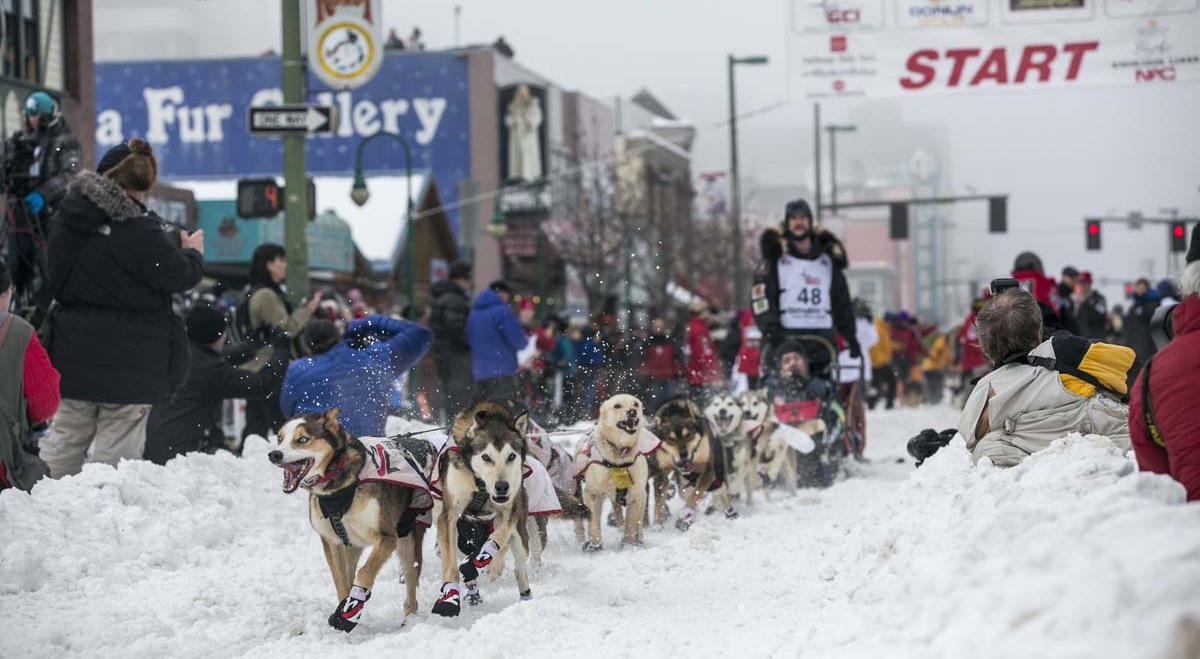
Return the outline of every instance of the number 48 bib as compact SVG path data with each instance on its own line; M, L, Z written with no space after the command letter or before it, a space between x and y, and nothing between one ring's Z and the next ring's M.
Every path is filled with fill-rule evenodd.
M786 329L829 329L833 328L830 298L830 289L832 278L832 263L829 255L823 254L815 260L799 259L784 254L778 263L781 323Z

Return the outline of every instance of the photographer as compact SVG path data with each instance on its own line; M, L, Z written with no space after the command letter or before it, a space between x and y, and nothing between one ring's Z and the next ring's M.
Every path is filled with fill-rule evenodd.
M1034 297L1017 286L1001 290L993 284L993 294L977 315L979 343L993 370L976 384L961 415L958 429L976 462L986 457L999 467L1014 466L1024 458L1072 432L1101 434L1126 447L1129 441L1124 400L1127 391L1125 377L1134 360L1133 351L1125 347L1095 342L1063 332L1043 341L1043 313Z
M1182 302L1168 309L1172 314L1166 321L1173 336L1147 363L1132 389L1129 410L1129 429L1139 468L1144 471L1167 474L1185 486L1188 500L1200 500L1200 416L1194 410L1197 388L1200 384L1200 228L1194 227L1185 269L1180 282Z
M12 232L7 246L17 298L23 304L28 302L24 295L31 292L35 277L44 274L45 242L49 232L48 221L65 196L70 178L79 170L82 157L80 144L60 114L52 97L44 91L35 91L28 96L24 105L24 126L22 131L12 135L5 144L3 167L3 186L8 206L12 211Z
M46 423L54 414L59 404L59 374L52 366L32 327L22 319L8 312L13 294L12 280L6 264L0 259L0 490L11 487L29 491L34 483L46 474L46 467L36 455L36 447L31 445L33 429Z
M203 232L167 232L164 220L145 207L143 200L156 181L158 168L151 146L138 138L111 148L100 161L96 172L82 171L73 180L59 212L59 223L52 235L49 250L51 281L58 304L50 317L52 331L47 347L54 366L62 373L62 402L48 435L41 441L41 455L55 478L78 473L90 448L92 461L115 465L122 459L142 458L149 407L167 402L187 377L189 350L184 324L172 309L172 296L197 286L203 273Z

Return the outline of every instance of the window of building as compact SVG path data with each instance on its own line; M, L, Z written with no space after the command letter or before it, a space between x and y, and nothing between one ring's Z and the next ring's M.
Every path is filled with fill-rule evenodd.
M36 84L39 80L40 68L40 50L38 4L33 0L0 0L3 18L0 22L0 56L2 56L2 75Z

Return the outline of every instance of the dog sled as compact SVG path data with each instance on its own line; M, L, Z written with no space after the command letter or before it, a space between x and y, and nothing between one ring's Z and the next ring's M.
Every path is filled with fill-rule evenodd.
M807 335L790 337L787 341L803 345L808 363L818 365L802 383L780 375L777 364L771 364L768 377L768 389L775 418L781 426L777 436L794 449L798 487L829 487L843 471L846 458L854 454L856 446L861 442L847 425L847 415L840 398L841 370L836 347L824 337Z

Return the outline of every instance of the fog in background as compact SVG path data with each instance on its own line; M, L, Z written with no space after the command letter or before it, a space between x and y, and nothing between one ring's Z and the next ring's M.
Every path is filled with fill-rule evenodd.
M942 164L940 193L1009 193L1009 234L995 237L986 233L987 205L944 207L940 220L948 226L949 276L981 276L1006 273L1017 251L1030 248L1040 253L1050 275L1067 263L1111 279L1103 289L1114 303L1122 282L1139 276L1164 277L1167 246L1166 227L1147 226L1138 232L1112 224L1104 226L1104 252L1085 253L1082 216L1139 210L1150 216L1171 207L1186 215L1200 215L1200 85L1163 83L1138 86L978 92L895 100L822 102L823 121L856 124L859 132L838 137L839 179L844 183L902 172L907 158L918 146L934 153ZM770 66L738 68L738 112L789 102L739 123L743 191L749 198L762 187L807 187L812 177L812 103L788 96L786 5L780 0L605 0L466 0L461 3L461 44L490 43L502 34L516 51L516 60L563 86L608 101L647 87L678 115L696 122L695 172L728 169L726 53L769 55ZM96 0L96 60L249 56L280 45L279 2L270 0ZM455 45L454 1L446 0L383 0L384 19L405 40L415 24L431 50ZM136 25L180 26L165 30L171 38L106 39L101 36Z

